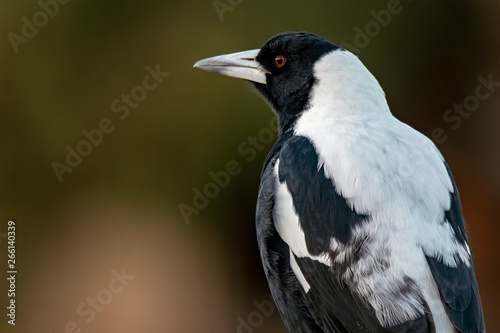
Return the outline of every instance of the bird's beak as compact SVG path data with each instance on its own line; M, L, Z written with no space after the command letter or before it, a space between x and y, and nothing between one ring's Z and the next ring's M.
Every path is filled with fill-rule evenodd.
M213 57L201 60L195 63L193 67L202 69L203 70L213 72L232 77L244 79L263 84L266 84L266 75L267 71L255 60L260 50L258 49L246 51L223 55Z

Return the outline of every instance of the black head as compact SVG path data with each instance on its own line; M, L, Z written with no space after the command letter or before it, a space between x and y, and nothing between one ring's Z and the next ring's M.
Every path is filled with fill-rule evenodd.
M266 98L277 113L281 133L290 129L297 118L308 105L312 88L315 82L314 65L324 55L340 48L336 45L314 34L303 32L286 32L274 36L263 45L261 49L251 50L213 57L198 61L194 66L205 70L252 81L259 92Z
M314 34L303 32L286 32L274 36L264 44L257 55L256 59L267 71L265 84L253 82L258 91L266 98L277 112L281 129L286 131L305 108L308 104L312 87L316 81L313 72L313 67L316 61L324 55L340 47Z

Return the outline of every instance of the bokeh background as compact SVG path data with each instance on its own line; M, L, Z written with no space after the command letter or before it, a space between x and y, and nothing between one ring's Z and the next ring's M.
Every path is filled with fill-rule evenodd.
M0 279L0 332L101 332L105 333L208 332L286 332L275 309L268 309L270 296L260 263L254 232L254 211L261 165L273 142L260 140L252 153L242 154L237 147L250 148L250 138L270 133L273 113L245 82L191 68L195 61L206 57L260 47L268 38L284 30L311 31L339 44L351 46L384 87L393 114L430 137L436 127L443 129L447 139L437 144L449 162L459 188L475 257L476 269L489 332L500 331L498 218L500 214L500 90L499 86L454 128L442 118L446 110L475 94L479 76L500 82L500 3L492 1L447 2L389 1L146 1L73 1L55 6L53 0L31 1L4 1L0 1L0 277L7 274L7 221L15 220L17 236L16 327L7 324L8 286L5 278ZM68 146L74 150L85 137L82 131L95 129L107 117L114 127L71 172L63 173L61 183L53 170L54 161L65 164ZM213 181L210 175L226 168L228 162L235 160L242 170L205 202L197 200L198 210L186 219L179 211L180 203L193 207L194 194ZM143 97L140 92L148 67L170 73ZM133 91L141 99L122 120L125 111L113 113L112 102ZM378 13L395 4L399 11L385 26L377 25L372 12ZM10 42L23 37L23 26L34 20L40 25L36 33L25 26L24 32L31 36L18 44ZM372 37L357 40L358 29L364 31L368 24ZM54 15L39 14L45 6Z

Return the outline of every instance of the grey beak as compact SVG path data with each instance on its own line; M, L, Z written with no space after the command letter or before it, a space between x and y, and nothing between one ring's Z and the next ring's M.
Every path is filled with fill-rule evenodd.
M262 67L255 59L260 50L258 49L246 51L212 57L201 60L195 63L193 67L207 71L214 72L227 76L244 79L263 84L266 84L266 73L270 73Z

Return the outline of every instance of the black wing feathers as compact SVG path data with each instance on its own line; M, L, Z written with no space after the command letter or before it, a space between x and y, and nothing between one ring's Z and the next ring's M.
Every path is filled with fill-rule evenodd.
M280 237L275 228L272 216L275 200L274 196L276 179L272 171L278 155L269 155L266 161L266 166L263 172L257 205L256 216L256 221L257 237L262 261L267 280L273 297L284 322L290 332L313 333L323 331L311 316L307 308L304 304L304 300L300 286L293 272L290 267L289 247Z
M306 258L295 258L301 270L311 287L308 293L304 293L304 297L308 300L307 304L311 304L310 309L312 315L316 320L324 328L324 332L375 333L430 333L433 326L431 316L425 315L397 326L391 327L382 327L376 318L373 309L367 305L355 292L352 292L348 285L335 277L330 268L317 261Z
M459 194L455 182L448 164L444 162L446 168L453 185L453 192L451 195L451 206L449 210L445 212L445 216L446 220L450 223L458 241L462 244L465 244L466 240L466 235L464 219L462 213L462 209Z
M446 311L450 319L457 329L462 333L477 333L486 332L482 308L477 281L473 264L469 268L462 262L458 260L459 264L455 267L450 267L444 264L441 259L427 256L427 261L437 285ZM445 212L444 217L451 226L454 231L458 241L465 247L466 238L465 225L458 192L450 170L447 164L445 163L449 175L453 184L453 193L451 193L451 206L449 210Z
M314 255L329 251L332 236L342 243L347 243L350 239L352 229L367 219L367 216L358 213L349 206L345 198L338 194L332 180L326 177L323 165L318 169L318 155L311 141L304 136L294 136L283 147L280 154L279 177L280 182L285 182L292 196L295 209L306 237L306 242L309 252Z

